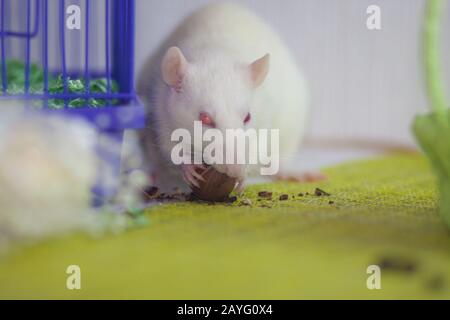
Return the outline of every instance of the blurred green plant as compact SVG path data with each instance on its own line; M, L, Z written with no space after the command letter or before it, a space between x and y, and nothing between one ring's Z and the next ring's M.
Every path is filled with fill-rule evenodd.
M424 29L424 60L427 90L431 106L433 111L429 114L417 116L414 122L413 130L418 141L424 152L428 157L437 175L440 197L440 212L447 225L450 226L450 115L450 110L448 106L443 83L442 70L440 63L440 48L439 44L440 36L440 26L444 4L444 0L428 0L426 11Z
M7 93L12 95L21 94L25 93L25 65L21 61L15 60L10 60L6 62L7 75L6 79L8 84ZM35 64L30 64L29 81L30 86L28 91L31 93L41 93L43 89L44 78L44 74L42 69ZM0 87L3 83L2 72L0 69Z
M68 105L69 108L79 108L87 106L96 108L105 106L109 104L117 104L117 100L110 101L105 99L90 99L86 103L86 99L80 98L69 100ZM84 79L73 79L67 78L67 93L78 94L84 94L86 91L86 83ZM107 93L107 82L106 78L102 78L98 79L91 79L89 86L89 92L94 94ZM56 79L49 84L49 94L60 94L64 93L64 82L62 77L60 74ZM60 99L51 99L48 103L49 108L58 109L64 109L64 100ZM115 81L111 81L111 92L118 92L118 86Z
M17 60L10 60L6 62L7 70L7 82L8 84L7 93L11 95L25 94L25 64ZM44 85L44 72L37 64L30 64L29 81L29 93L34 94L39 94L43 93ZM118 103L118 100L98 99L90 99L76 98L68 101L67 106L71 108L91 107L95 108L102 107L109 105L114 105ZM66 93L71 94L82 94L86 93L86 82L84 78L76 79L72 79L68 76L67 81L67 89ZM54 76L49 73L48 85L50 94L64 94L64 81L62 75ZM108 84L106 78L98 78L90 80L89 87L89 92L93 94L108 93ZM64 99L50 99L47 106L52 109L64 109ZM119 91L117 81L111 80L111 93ZM2 85L2 74L0 69L0 88ZM42 107L42 102L37 105Z

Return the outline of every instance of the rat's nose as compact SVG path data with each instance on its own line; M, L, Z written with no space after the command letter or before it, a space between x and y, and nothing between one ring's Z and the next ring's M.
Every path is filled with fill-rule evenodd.
M214 166L217 171L224 173L233 178L235 178L239 180L243 180L245 178L245 174L246 166L242 164L224 164L222 165L216 165Z
M239 164L233 164L231 165L226 165L226 174L231 177L240 179L244 177L245 173L245 165Z

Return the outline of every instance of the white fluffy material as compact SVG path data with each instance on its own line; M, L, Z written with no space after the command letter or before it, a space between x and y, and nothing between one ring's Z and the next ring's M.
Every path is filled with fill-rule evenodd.
M17 240L32 239L58 234L86 227L90 223L91 215L90 207L91 195L90 190L95 180L96 157L94 147L96 132L92 127L84 122L55 116L7 111L3 102L0 107L0 247Z

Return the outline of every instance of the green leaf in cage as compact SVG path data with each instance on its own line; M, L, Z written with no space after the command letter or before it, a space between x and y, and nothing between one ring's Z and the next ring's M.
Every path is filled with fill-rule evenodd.
M11 95L25 94L25 64L18 60L10 60L6 62L7 76L7 80L8 86L7 93ZM68 108L82 108L87 106L94 108L104 107L108 105L116 105L119 101L115 99L92 98L87 100L82 98L74 98L67 102ZM44 71L37 64L30 64L29 81L29 93L35 94L39 94L43 93L44 83ZM67 76L67 89L66 93L71 94L86 94L86 82L84 78L73 79ZM48 90L50 94L64 94L64 80L62 75L54 76L49 73L48 82ZM89 89L89 93L96 94L103 94L108 93L108 83L106 78L99 78L90 80ZM62 109L66 106L64 99L49 99L48 104L48 108L53 109ZM115 93L120 90L116 81L110 80L110 89L111 93ZM36 107L43 107L43 102L35 103ZM2 75L0 69L0 88L2 85Z

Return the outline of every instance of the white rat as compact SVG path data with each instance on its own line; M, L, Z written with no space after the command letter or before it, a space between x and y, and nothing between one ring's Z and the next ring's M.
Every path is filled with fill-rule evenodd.
M304 82L293 57L286 46L275 32L257 16L237 4L224 3L210 5L194 13L184 20L162 45L158 52L148 59L141 73L138 85L138 93L145 104L148 117L148 126L141 134L144 147L144 152L152 166L151 170L155 185L169 191L176 187L186 190L187 185L197 185L200 178L196 171L197 164L175 166L171 161L170 154L176 142L171 142L171 134L175 129L184 128L193 133L193 121L202 121L204 127L215 127L223 132L227 129L247 128L280 130L280 166L283 171L283 164L294 157L298 150L304 131L308 108L308 97ZM248 173L244 165L216 165L216 169L242 182Z

